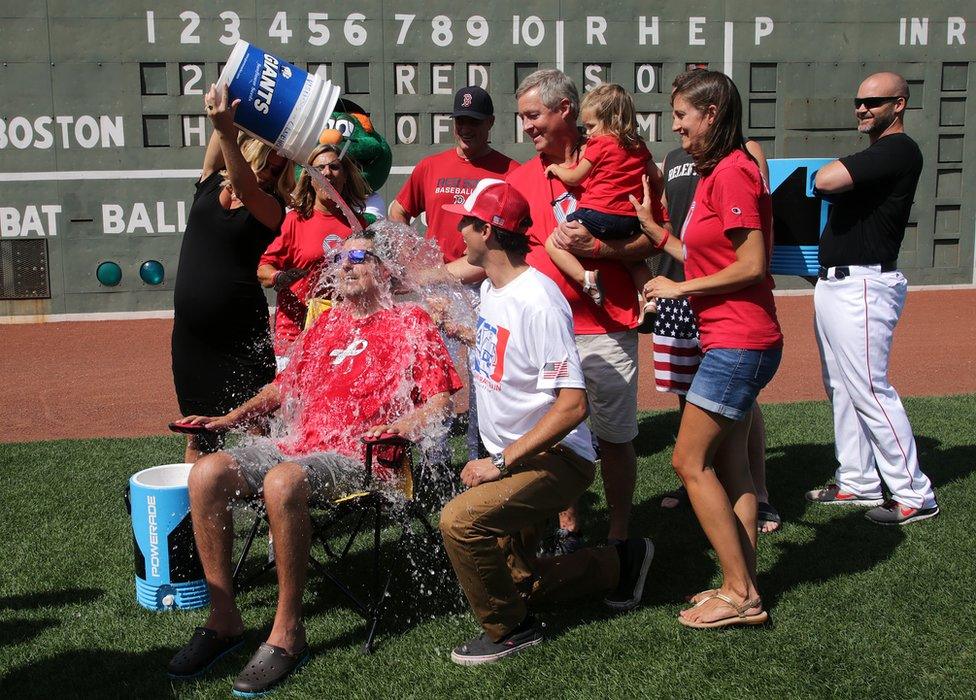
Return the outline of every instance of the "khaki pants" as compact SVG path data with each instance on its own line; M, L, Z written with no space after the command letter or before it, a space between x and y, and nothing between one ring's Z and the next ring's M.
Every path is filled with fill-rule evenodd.
M594 464L579 457L564 447L558 447L529 459L504 478L472 488L450 501L442 511L440 525L446 550L473 612L489 636L496 642L517 627L527 615L527 607L561 602L608 592L616 586L619 578L619 562L615 547L587 548L566 556L538 560L535 555L539 539L538 528L579 498L594 479Z

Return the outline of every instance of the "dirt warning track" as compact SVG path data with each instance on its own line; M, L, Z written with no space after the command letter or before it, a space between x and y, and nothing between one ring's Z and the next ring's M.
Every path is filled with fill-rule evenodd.
M172 320L70 322L0 325L2 393L0 397L0 443L67 438L145 436L166 433L166 423L179 416L170 371L170 336ZM891 365L892 382L903 396L976 393L976 290L911 291L895 339ZM786 339L783 361L776 376L760 398L767 403L825 399L813 329L813 296L777 296L777 309ZM641 409L671 409L677 404L674 396L654 391L648 336L641 336L640 404Z

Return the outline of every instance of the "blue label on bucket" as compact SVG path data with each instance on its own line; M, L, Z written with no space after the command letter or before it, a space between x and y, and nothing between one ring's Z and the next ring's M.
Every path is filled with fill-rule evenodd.
M228 87L230 98L242 100L237 110L235 120L237 124L253 134L272 144L277 143L304 89L309 76L305 71L253 45L249 45L238 69Z

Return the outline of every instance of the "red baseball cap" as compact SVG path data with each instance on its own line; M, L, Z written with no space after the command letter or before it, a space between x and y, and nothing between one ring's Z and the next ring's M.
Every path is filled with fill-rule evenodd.
M518 190L502 180L488 178L480 180L463 204L446 204L441 207L445 211L463 216L472 216L493 225L512 232L517 232L522 224L530 218L530 209L527 201Z

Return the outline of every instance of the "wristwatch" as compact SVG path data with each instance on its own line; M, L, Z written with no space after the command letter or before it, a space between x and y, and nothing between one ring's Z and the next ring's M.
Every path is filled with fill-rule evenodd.
M492 464L499 470L501 476L506 476L509 471L503 452L501 452L491 457Z

